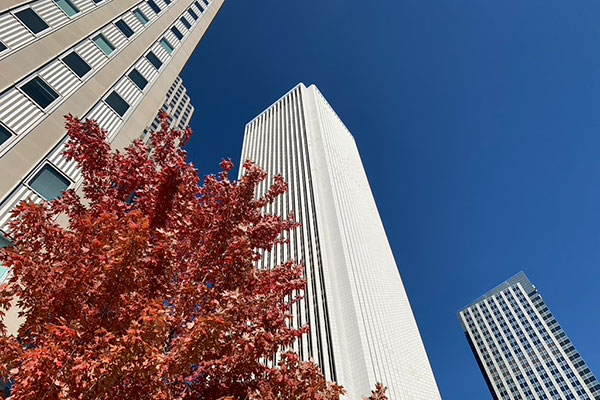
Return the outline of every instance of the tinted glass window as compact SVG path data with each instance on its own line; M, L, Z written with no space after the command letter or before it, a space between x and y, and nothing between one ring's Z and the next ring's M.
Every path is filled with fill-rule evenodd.
M47 108L51 103L60 96L45 82L39 77L36 77L25 84L21 88L25 93L43 109Z
M171 30L176 37L180 40L184 39L183 38L183 34L175 27L172 27Z
M7 48L1 41L0 43L0 52L1 52L7 49Z
M65 190L69 187L70 181L55 169L52 165L46 164L37 174L32 180L29 185L40 195L49 200L53 200L60 197Z
M184 25L187 29L190 29L191 28L191 24L190 23L185 17L181 17L180 20Z
M126 113L130 106L120 95L113 91L105 100L108 105L118 114L122 117Z
M0 145L1 145L8 140L11 136L11 134L9 130L2 125L0 125Z
M146 16L141 10L137 9L133 11L133 13L143 25L146 25L149 21L149 20Z
M154 12L158 14L160 11L160 7L152 0L148 0L147 4L152 8Z
M0 248L6 248L10 246L11 241L4 236L4 235L0 233Z
M191 9L189 10L188 11L189 15L195 20L197 20L199 18L197 14Z
M31 9L28 8L15 13L15 16L35 34L45 30L45 29L49 28L48 24Z
M162 63L158 57L151 51L146 56L147 60L157 69L159 69L162 65Z
M70 17L75 15L79 13L81 11L69 0L55 0L55 3Z
M143 89L147 86L148 82L143 76L137 69L133 69L128 75L131 80L137 85L140 90L145 90Z
M128 38L132 36L134 32L131 28L123 19L116 21L115 24L120 31Z
M72 71L80 77L84 76L92 69L76 52L72 52L62 59Z
M160 43L166 51L170 54L172 54L174 50L174 48L169 41L163 38L164 39L161 39Z
M100 34L93 39L94 42L106 55L110 55L115 49L114 45L102 34Z
M164 2L168 5L170 5L171 4L171 0L164 0Z
M96 3L97 4L102 2L105 0L93 0L95 4Z
M208 6L209 5L209 1L207 0L203 0L206 5Z
M194 3L198 9L202 12L204 11L204 9L202 5L197 1L194 2Z

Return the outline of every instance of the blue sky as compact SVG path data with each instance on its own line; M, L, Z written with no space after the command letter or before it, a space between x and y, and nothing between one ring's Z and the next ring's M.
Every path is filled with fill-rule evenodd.
M299 82L317 85L356 138L371 185L417 319L443 399L492 399L455 317L458 309L522 269L526 272L594 372L600 375L599 320L600 245L600 1L517 0L428 0L373 1L333 0L310 2L228 0L182 75L197 109L192 126L197 134L189 146L190 156L203 175L217 172L220 159L229 157L239 162L244 124Z

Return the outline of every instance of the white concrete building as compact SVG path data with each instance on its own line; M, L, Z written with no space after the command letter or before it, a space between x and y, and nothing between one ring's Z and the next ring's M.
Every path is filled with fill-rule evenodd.
M525 275L521 272L477 299L458 313L459 319L469 343L494 399L508 400L527 399L563 399L596 400L600 399L600 385L555 318L546 305L540 294Z
M300 326L308 323L312 332L296 344L296 349L305 360L314 359L322 368L327 378L343 385L347 389L349 399L360 399L369 393L377 381L389 387L389 398L395 400L432 400L441 398L400 276L389 244L353 137L316 87L300 84L246 125L242 161L250 159L269 172L269 179L281 173L289 184L289 192L267 211L279 215L295 214L302 227L292 233L289 245L280 245L262 259L261 267L268 268L290 259L304 264L308 285L303 300L295 311L295 323ZM266 183L259 190L264 192L270 184Z

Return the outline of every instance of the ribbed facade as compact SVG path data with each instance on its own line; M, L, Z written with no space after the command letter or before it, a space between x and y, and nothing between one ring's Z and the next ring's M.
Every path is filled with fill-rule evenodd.
M160 109L151 125L145 130L144 139L148 139L150 134L160 128L161 120L161 115L163 112L168 114L171 118L170 123L170 128L182 130L190 125L195 109L191 102L191 100L180 76L175 81L167 93L165 101Z
M540 293L522 272L489 292L459 312L459 320L492 394L495 399L509 400L524 399L574 399L583 400L600 399L600 385L570 340L546 305Z
M285 216L293 212L302 226L291 233L289 244L278 246L262 258L259 267L268 268L291 259L304 264L307 289L295 312L295 326L310 325L310 333L297 343L295 348L305 360L313 359L321 366L327 378L343 385L347 389L349 399L362 399L379 381L388 386L390 399L440 399L436 383L390 247L353 137L316 87L299 85L246 125L242 160L251 159L268 172L270 180L277 174L283 175L289 185L289 191L265 212ZM265 183L259 190L259 195L266 191L269 184Z

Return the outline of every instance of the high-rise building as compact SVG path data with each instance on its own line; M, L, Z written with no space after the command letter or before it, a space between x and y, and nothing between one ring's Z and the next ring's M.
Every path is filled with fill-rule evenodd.
M344 386L350 399L359 399L373 388L377 381L388 386L390 399L440 399L438 388L382 223L353 137L316 87L300 84L246 125L242 161L251 159L268 172L270 180L277 174L282 174L290 186L288 192L265 211L283 216L293 213L302 226L292 232L287 245L280 245L264 255L259 267L270 268L289 259L304 264L307 288L294 313L296 326L310 325L310 333L296 343L295 350L306 360L313 359L320 365L327 379L336 381ZM264 183L258 192L264 193L269 184Z
M600 385L595 377L546 305L538 290L531 283L524 273L520 272L459 311L458 316L465 334L494 399L574 399L583 400L600 399Z
M97 120L102 128L107 130L113 147L122 148L141 136L154 119L173 83L177 84L178 76L223 4L225 0L3 0L0 5L0 191L0 234L6 233L11 210L22 200L31 199L37 202L58 197L66 188L77 188L81 177L75 165L61 157L65 141L64 114ZM186 104L181 116L194 110Z

